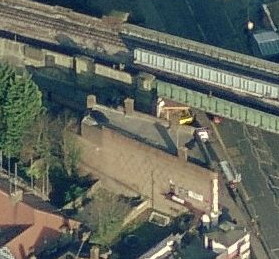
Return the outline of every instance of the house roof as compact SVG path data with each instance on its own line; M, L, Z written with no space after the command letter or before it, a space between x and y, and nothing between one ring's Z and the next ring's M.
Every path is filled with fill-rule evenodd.
M41 198L29 192L25 192L23 198L22 202L25 204L42 211L47 212L54 214L55 214L62 216L66 216L59 211L55 206L53 206L48 202L47 202ZM7 179L0 178L0 191L2 191L8 194L9 192L10 194L10 185L7 180ZM13 186L12 188L12 192L14 190ZM0 223L1 225L1 220Z
M28 228L31 226L29 225L15 225L13 226L0 226L0 247L4 246L5 244L9 242L14 238L20 234Z
M217 230L206 234L207 237L214 240L215 241L222 244L227 247L228 247L235 243L236 242L244 236L244 232L245 231L237 229L239 230L232 230L228 232L225 232L221 230Z
M171 254L173 248L171 247L176 243L174 242L180 243L181 241L181 236L179 235L175 235L171 234L171 235L167 237L161 241L149 250L144 254L139 257L138 259L142 259L155 257L155 255L158 255L156 258L167 258L167 256ZM160 254L160 257L159 255L157 254Z
M31 194L23 193L22 199L14 199L9 193L9 185L8 181L4 179L0 179L0 202L1 206L0 221L0 245L6 247L13 254L15 258L20 259L26 258L29 253L35 249L39 250L46 244L58 238L61 234L61 227L66 226L71 229L79 228L80 223L74 220L65 217L57 212L57 209L47 203L39 198Z
M267 6L269 10L271 18L273 22L278 29L279 25L279 1L275 1L275 2L268 3Z
M279 54L279 36L276 32L272 31L263 31L265 32L256 33L253 35L256 42L261 53L261 55L266 56L270 56Z
M246 228L240 227L230 222L222 222L224 223L220 224L218 228L216 228L209 232L205 234L208 238L212 239L216 242L220 243L227 247L231 246L232 245L247 234L247 233L245 229Z

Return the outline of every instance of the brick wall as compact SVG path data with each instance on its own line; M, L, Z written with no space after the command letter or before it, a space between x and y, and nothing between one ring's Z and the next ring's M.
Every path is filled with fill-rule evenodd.
M151 199L154 195L154 207L160 210L166 205L163 194L169 191L169 184L171 179L175 183L177 192L181 198L185 198L188 202L192 203L194 207L208 212L211 208L212 196L212 180L216 178L217 174L208 170L187 162L176 156L174 156L135 140L122 135L116 131L106 128L97 128L94 126L89 126L82 124L82 136L78 138L80 143L83 148L82 162L103 173L103 175L123 184L146 197ZM203 197L202 201L195 199L195 195L189 198L188 191Z

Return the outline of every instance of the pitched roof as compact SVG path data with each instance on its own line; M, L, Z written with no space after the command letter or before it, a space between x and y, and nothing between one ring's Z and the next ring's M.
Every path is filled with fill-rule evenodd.
M275 1L275 2L268 3L267 6L269 10L270 14L271 17L273 22L278 29L279 25L279 1Z
M0 226L0 247L4 246L5 244L9 242L14 238L20 234L28 228L31 226L29 225L14 225L12 226Z
M35 249L39 250L47 243L58 238L61 234L61 227L66 226L71 229L75 229L79 227L80 223L74 220L65 217L57 212L57 209L39 198L31 194L23 194L23 199L16 201L9 194L9 184L7 180L0 179L0 202L1 206L0 223L0 229L6 233L10 230L8 238L2 240L2 246L7 247L12 254L18 259L26 258L29 253ZM0 243L1 241L1 231L0 233Z
M175 235L172 234L170 235L161 241L149 250L144 254L139 257L138 259L153 258L167 258L167 256L171 254L174 248L173 247L177 241L177 243L179 243L181 242L181 238L182 238L179 234Z
M220 243L227 247L231 246L232 245L247 234L247 233L245 229L246 228L240 227L230 222L228 222L226 221L219 225L219 227L205 234L208 238L212 239L216 242Z
M279 36L276 32L272 31L263 31L265 32L256 33L253 35L258 45L258 47L261 53L261 55L266 56L270 56L279 54Z

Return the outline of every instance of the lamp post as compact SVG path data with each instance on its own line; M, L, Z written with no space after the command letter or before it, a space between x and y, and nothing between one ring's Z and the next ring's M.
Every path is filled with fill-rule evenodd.
M181 125L179 125L177 130L176 133L176 145L178 151L179 148L179 134L181 129Z

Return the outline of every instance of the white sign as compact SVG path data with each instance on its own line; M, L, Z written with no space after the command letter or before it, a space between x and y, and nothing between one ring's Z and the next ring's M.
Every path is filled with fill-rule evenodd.
M203 200L203 195L198 194L189 190L188 192L188 196L191 198L198 200L202 202Z

